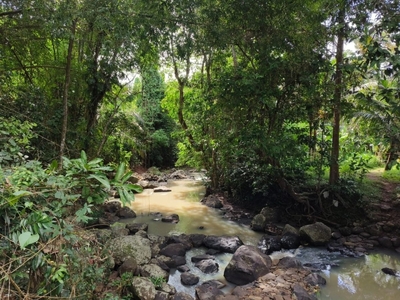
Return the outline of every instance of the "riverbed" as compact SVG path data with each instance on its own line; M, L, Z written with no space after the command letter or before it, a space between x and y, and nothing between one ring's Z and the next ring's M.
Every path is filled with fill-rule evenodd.
M151 188L136 196L136 200L132 203L132 208L137 214L136 223L145 223L149 225L148 233L164 236L183 233L187 234L200 233L207 235L220 235L239 236L245 244L256 245L263 234L254 232L247 226L230 221L224 218L221 211L201 205L200 200L204 197L205 189L201 176L196 176L197 180L183 180L169 181L167 185L171 192L156 193ZM346 258L337 253L330 253L323 248L300 248L295 251L289 251L281 253L275 253L271 256L279 257L287 255L295 256L306 264L324 264L328 267L320 273L327 281L327 285L318 291L318 299L344 300L349 299L354 300L369 299L400 300L400 278L384 274L381 270L384 267L400 270L400 255L392 251L386 250L376 251L361 258ZM201 277L201 281L216 279L224 281L223 270L231 258L231 254L216 255L216 259L220 265L220 272L216 274L202 274L197 268L189 265L194 273ZM176 287L178 291L186 292L194 296L194 287L186 287L180 284L180 272L172 270L169 283ZM158 213L163 215L178 214L180 218L179 224L162 223ZM205 250L197 249L187 255L199 254ZM234 288L229 283L226 289Z

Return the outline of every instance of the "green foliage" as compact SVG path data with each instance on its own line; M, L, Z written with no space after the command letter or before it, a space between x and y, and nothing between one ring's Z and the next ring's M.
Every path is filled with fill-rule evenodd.
M163 284L164 283L166 282L165 278L160 276L160 277L151 276L150 279L153 284L156 288L161 288Z
M103 165L101 159L87 160L86 152L82 151L80 157L75 159L63 158L63 169L59 170L56 162L45 168L37 161L28 161L13 167L3 167L1 172L2 194L0 200L0 242L6 245L0 255L0 260L5 267L0 270L1 284L7 282L19 286L19 293L21 297L28 292L44 296L57 296L67 293L69 298L77 296L87 299L104 275L103 259L94 239L81 236L89 234L80 231L78 226L91 221L93 205L101 205L108 197L108 191L113 188L118 191L124 204L129 204L134 198L133 192L139 192L141 188L128 182L132 172L127 172L125 165L120 163L112 181L106 175L114 170L110 167ZM89 261L87 257L96 257ZM26 277L28 273L35 276Z

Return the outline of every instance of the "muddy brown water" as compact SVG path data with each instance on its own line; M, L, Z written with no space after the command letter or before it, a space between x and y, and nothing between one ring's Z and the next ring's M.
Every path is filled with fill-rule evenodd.
M224 219L220 211L204 206L200 202L206 190L199 174L196 180L185 180L169 181L167 186L173 191L169 192L155 193L149 189L138 195L131 206L137 214L136 223L148 223L150 234L163 235L200 233L208 235L222 235L239 236L245 244L257 244L262 235L253 231L247 226L238 224ZM291 252L275 253L271 256L279 257L289 255L298 257L304 263L331 263L340 265L321 272L321 274L327 281L326 287L321 287L317 295L318 299L344 300L348 299L355 300L367 299L380 300L400 300L400 278L384 274L381 269L386 266L400 271L400 256L392 251L379 251L360 258L344 258L338 254L328 252L322 248L301 248ZM229 254L216 255L216 259L220 266L220 272L215 274L204 274L190 263L190 256L204 253L205 249L192 249L187 254L187 261L192 273L200 276L200 282L212 279L217 279L226 283L223 277L223 271L233 255ZM180 282L180 272L172 270L169 281L178 291L185 292L194 296L195 292L194 287L183 286ZM158 216L153 214L157 212L166 215L175 213L179 215L180 219L178 224L163 223ZM228 291L234 287L228 284L224 291Z

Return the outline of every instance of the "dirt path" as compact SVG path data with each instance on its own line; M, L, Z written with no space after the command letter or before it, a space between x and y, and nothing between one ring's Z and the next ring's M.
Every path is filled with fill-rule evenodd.
M400 228L400 182L396 182L388 180L382 177L384 171L382 167L382 169L376 169L368 173L365 177L370 180L371 184L376 185L380 192L372 199L371 197L367 197L371 205L371 209L368 216L371 221L378 222L388 222L393 223L393 229L397 229Z

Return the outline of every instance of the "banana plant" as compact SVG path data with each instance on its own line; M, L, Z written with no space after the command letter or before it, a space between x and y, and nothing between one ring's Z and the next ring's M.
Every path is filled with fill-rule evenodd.
M114 178L111 182L111 184L117 191L120 197L121 202L126 205L134 201L134 192L139 193L143 191L143 188L139 185L133 184L127 181L131 178L133 171L127 171L126 168L125 163L122 163L118 166L116 174Z

